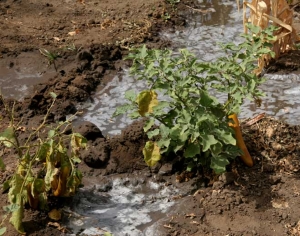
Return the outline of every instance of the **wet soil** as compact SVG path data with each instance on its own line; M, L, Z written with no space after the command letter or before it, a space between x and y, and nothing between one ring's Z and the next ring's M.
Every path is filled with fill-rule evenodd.
M50 114L48 124L65 120L67 115L77 112L77 104L92 98L94 91L130 62L122 60L128 53L128 47L145 43L150 47L163 48L171 44L159 38L159 31L166 29L181 28L185 26L184 13L188 9L186 5L197 8L197 3L182 1L176 5L178 12L170 5L161 0L139 1L126 0L92 1L34 1L8 0L0 2L0 60L7 70L22 70L23 66L38 68L41 79L33 79L28 82L31 92L15 103L15 118L22 128L18 134L22 143L30 130L37 127L41 122L51 101L50 91L57 93L57 102ZM188 185L193 186L186 195L179 199L167 221L162 222L159 230L161 235L300 235L300 213L298 209L300 198L299 126L290 126L267 116L257 123L243 129L248 148L255 161L254 168L247 168L238 159L231 164L227 173L220 176L205 176L201 174L192 176L184 172L179 157L174 162L161 164L152 169L148 168L143 161L142 148L147 140L143 132L143 121L135 123L123 130L122 134L114 137L104 137L96 126L88 122L76 123L74 130L84 135L88 140L88 149L82 153L83 162L79 166L86 179L90 176L99 177L105 175L125 173L142 173L149 178L158 178L180 187ZM24 225L28 235L62 235L64 230L59 225L51 224L46 212L40 212L27 209L25 213ZM295 58L299 58L299 52L295 51L283 56L270 66L270 71L283 71L287 73L292 70L299 70L299 64ZM6 170L0 173L1 184L11 176L16 166L15 153L3 148L0 152L6 165ZM0 132L9 124L8 116L0 104ZM56 54L55 67L40 53L39 49L45 49ZM8 204L6 192L0 195L1 216L3 214L2 207ZM5 235L18 235L7 220L3 224L9 229ZM12 105L9 88L2 92L8 98L6 103ZM30 61L25 58L30 54Z

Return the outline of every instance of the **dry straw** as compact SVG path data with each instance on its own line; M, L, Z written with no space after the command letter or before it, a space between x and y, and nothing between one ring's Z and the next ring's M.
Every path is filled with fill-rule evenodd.
M280 54L294 48L295 42L299 40L296 30L292 27L293 21L293 10L289 6L285 0L252 0L252 2L248 2L244 0L243 5L243 14L244 30L247 34L247 29L246 24L249 23L260 27L262 30L266 28L271 24L279 28L273 35L276 36L276 40L272 42L273 46L273 50L275 53L275 57L278 58ZM266 64L267 65L271 58L267 55L259 59L258 64L258 69L254 72L259 75ZM247 17L247 8L250 8L250 13Z

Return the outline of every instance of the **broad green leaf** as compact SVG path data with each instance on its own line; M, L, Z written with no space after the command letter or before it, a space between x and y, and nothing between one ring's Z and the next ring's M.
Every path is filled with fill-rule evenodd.
M220 140L226 144L230 144L235 146L236 144L236 140L233 136L232 134L233 133L227 132L224 130L217 130L217 133L219 137L219 141Z
M2 143L7 147L13 147L11 146L16 145L16 140L14 132L14 128L12 127L8 127L1 133L0 134L0 143Z
M134 90L128 90L130 91L126 91L125 94L125 98L130 101L133 102L135 102L136 98L136 94Z
M201 151L205 152L210 149L211 146L217 144L215 143L219 143L218 142L213 135L202 134L201 136L202 138L202 140L203 150Z
M144 159L148 166L152 167L153 166L158 162L161 158L160 150L156 143L151 141L147 141L149 142L146 142L145 147L144 146L143 151Z
M177 125L173 127L172 127L170 131L170 138L173 140L177 140L180 135L181 129L182 128L178 125Z
M24 216L24 212L23 199L21 193L18 193L16 196L16 203L19 207L19 209L15 211L12 212L12 215L9 221L15 228L19 233L24 235L26 234L24 230L24 228L22 222Z
M170 129L170 128L163 124L161 124L159 128L160 130L160 134L163 139L164 139L169 137Z
M142 91L137 97L136 101L138 105L140 115L144 117L146 113L152 113L153 111L153 107L157 105L158 103L157 97L157 93L155 91L151 90L144 90L146 91Z
M142 48L140 50L140 54L141 58L145 58L147 55L147 48L145 44L144 44Z
M160 129L155 129L155 130L147 132L147 135L150 140L151 138L158 135L160 131Z
M192 143L188 144L188 145L184 153L184 157L189 158L194 157L198 154L200 154L200 152L201 148L199 143Z
M171 140L170 138L166 139L161 139L157 142L157 146L161 149L164 147L168 148L170 144Z
M156 120L149 118L151 119L149 119L146 121L143 129L144 129L144 132L146 132L154 125L155 121Z
M0 170L3 171L5 170L5 165L3 161L2 157L0 157Z
M215 157L211 156L211 163L210 167L218 174L219 174L226 171L226 167L229 163L228 158L227 160L226 156L224 157L220 155L221 156Z

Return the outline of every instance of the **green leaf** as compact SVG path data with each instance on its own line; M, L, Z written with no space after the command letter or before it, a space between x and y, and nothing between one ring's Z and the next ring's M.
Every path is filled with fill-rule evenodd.
M12 215L9 221L15 228L20 234L26 234L24 230L24 228L22 222L24 216L24 212L23 199L21 193L18 193L16 196L16 203L19 207L19 209L15 211L12 212Z
M226 167L229 163L228 159L227 159L225 155L225 157L220 155L221 156L214 157L213 155L211 159L211 163L210 167L217 173L215 174L219 174L222 173L226 171Z
M125 94L125 98L130 101L133 102L135 102L136 98L136 94L134 90L128 90L130 91L126 91Z
M15 136L14 129L13 127L8 127L1 133L0 134L0 143L2 143L7 147L13 147L11 146L16 145L16 140Z
M153 166L161 159L160 150L156 143L151 141L147 141L149 142L146 142L145 147L144 146L143 151L144 159L148 166L152 167Z
M149 119L146 121L143 129L144 129L144 132L146 132L154 125L155 121L156 120L149 118L151 119Z
M4 234L6 231L6 227L1 227L0 230L0 235L4 235Z
M167 139L161 139L157 142L157 146L160 148L160 152L163 153L168 150L169 144L170 146L171 139L169 138Z
M222 130L217 130L217 133L220 138L220 140L226 144L229 144L235 146L236 144L236 140L233 136L231 132L228 131L227 133L226 131L221 129Z
M144 44L140 51L140 56L141 58L145 58L147 55L147 48L145 44Z
M49 130L48 133L48 138L51 139L55 134L55 130Z
M209 150L211 146L217 144L215 143L219 143L218 142L213 135L202 134L202 136L201 134L202 140L203 150L201 151L205 152Z
M189 158L195 157L198 154L200 154L201 148L199 143L190 143L186 149L184 153L184 157Z
M159 129L155 129L155 130L147 132L148 138L151 139L153 137L158 135L160 131Z
M19 193L20 195L21 188L23 184L24 179L20 174L16 173L15 173L12 177L10 181L10 188L8 194L8 198L9 202L13 204L14 203L18 204L17 202L17 198L16 198Z
M126 105L122 105L116 108L116 109L112 116L113 117L120 116L118 115L124 114L130 111L131 111L136 108L135 105L131 104L124 104Z
M45 161L48 154L48 151L49 153L51 147L49 143L43 143L40 147L37 153L37 154L36 158L40 161L43 162Z

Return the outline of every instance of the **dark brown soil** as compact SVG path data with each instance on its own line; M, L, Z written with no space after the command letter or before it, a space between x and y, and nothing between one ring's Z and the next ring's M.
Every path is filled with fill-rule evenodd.
M162 0L147 0L67 1L40 1L5 0L0 2L0 62L10 67L18 66L19 60L26 61L26 53L31 53L33 59L28 60L28 66L40 67L45 80L31 83L33 92L15 104L15 118L26 131L19 131L20 142L24 141L29 131L38 126L41 122L51 101L49 92L55 92L58 100L48 119L49 124L64 120L68 114L75 114L76 104L90 98L97 87L110 79L112 75L131 62L122 60L128 53L128 47L145 43L150 47L161 48L170 45L159 38L159 31L169 28L181 28L185 26L184 14L180 14ZM158 173L173 179L173 183L180 180L188 180L176 184L180 186L196 184L196 191L180 200L167 221L161 225L161 235L300 235L300 212L297 208L300 204L299 155L299 126L290 126L268 117L243 130L249 150L255 161L254 168L247 168L238 160L234 161L229 168L229 172L217 177L190 176L174 163L157 166L150 170L143 161L142 149L147 139L143 132L143 121L137 122L123 130L122 134L111 138L104 137L96 126L88 122L76 124L74 128L88 139L88 150L82 152L83 161L79 167L86 178L121 173L145 172L150 178ZM49 226L50 220L45 212L40 212L27 209L25 213L24 225L28 235L62 235L58 227ZM281 71L285 73L299 69L299 51L294 51L284 55L270 65L268 71ZM9 179L16 167L15 153L3 148L0 152L6 165L6 170L0 173L0 184ZM56 61L57 72L40 53L38 49L46 49L59 55ZM0 110L0 133L8 124L8 118L1 103ZM191 2L182 0L177 6L178 12L183 12L187 10L185 5L194 6ZM6 219L3 225L8 228L6 236L18 235ZM1 216L3 206L7 205L7 194L3 192L0 196ZM169 20L165 18L166 13L172 16ZM7 103L13 104L8 98Z

